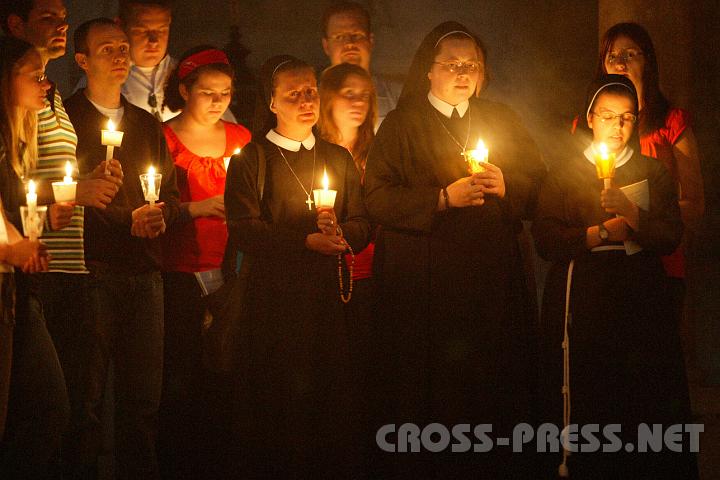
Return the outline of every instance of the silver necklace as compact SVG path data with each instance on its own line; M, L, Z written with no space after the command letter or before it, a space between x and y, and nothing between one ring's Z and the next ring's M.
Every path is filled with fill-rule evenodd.
M282 150L279 146L275 145L281 155L287 166L306 195L307 197L306 203L309 211L312 211L313 205L313 200L310 192L312 192L313 190L315 174L316 156L316 146L313 147L313 166L311 182L310 187L310 191L306 189L296 173L289 163Z
M461 145L454 136L445 125L439 117L434 107L433 108L433 112L438 122L443 128L448 135L453 141L461 150L461 156L466 152L466 148L469 140L469 136L471 127L471 115L469 107L467 112L468 118L468 124L466 136L465 140L464 145Z

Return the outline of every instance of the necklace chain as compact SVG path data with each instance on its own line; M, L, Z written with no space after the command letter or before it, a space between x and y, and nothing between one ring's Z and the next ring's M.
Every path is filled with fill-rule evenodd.
M287 166L306 195L308 200L305 202L308 206L308 210L312 210L312 204L311 193L313 190L315 174L316 158L316 147L313 147L313 167L311 180L310 187L310 192L306 189L296 173L289 163L282 150L279 146L275 145L281 155Z
M433 112L437 120L443 128L448 135L453 141L461 150L460 154L464 154L466 150L469 139L469 137L471 126L471 115L469 107L467 113L468 115L468 124L466 136L465 140L464 145L461 145L455 137L445 125L438 115L438 113L433 106Z

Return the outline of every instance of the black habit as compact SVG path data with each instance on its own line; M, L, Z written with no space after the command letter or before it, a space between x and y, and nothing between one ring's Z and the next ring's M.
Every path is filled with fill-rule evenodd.
M549 172L542 188L533 233L539 254L552 263L545 285L541 323L542 339L541 386L544 420L562 427L562 347L567 272L570 260L574 260L570 301L570 383L572 424L622 424L623 442L636 442L638 425L643 422L668 425L687 422L689 418L689 400L677 322L660 256L673 252L681 238L683 228L677 201L677 192L670 175L658 161L636 154L617 170L612 184L621 187L648 179L650 202L648 211L640 209L640 228L630 235L644 250L631 256L620 250L590 252L586 246L586 228L612 218L599 204L603 181L597 180L596 166L579 153ZM665 450L663 454L573 453L568 460L570 475L574 478L688 479L697 477L692 456L673 454ZM561 460L558 454L545 471L552 476Z
M385 387L376 420L379 425L410 422L423 426L437 421L449 428L458 423L493 424L493 436L507 435L516 423L533 421L535 316L526 286L518 240L522 219L531 214L540 180L546 171L537 149L515 113L503 105L472 97L467 112L461 120L448 120L424 98L414 98L387 116L379 130L367 162L365 181L365 198L371 220L381 225L377 239L374 269L377 278L380 313L376 328L381 355L378 361L378 374L384 374ZM390 454L385 460L395 464L396 475L411 478L442 478L474 471L481 464L488 475L521 475L523 460L510 459L509 448L498 447L490 453L434 454L427 459L413 455ZM502 169L507 191L504 199L486 195L484 205L437 211L440 189L469 174L461 152L469 127L468 148L473 148L480 137L490 149L489 161Z
M237 237L248 281L239 352L237 429L238 437L238 473L250 478L354 478L358 460L354 452L363 439L359 438L354 403L358 401L357 383L351 367L347 328L338 289L337 257L322 255L305 247L306 236L318 231L316 209L308 210L305 193L285 162L278 147L264 138L249 143L229 166L225 195L226 216L231 237ZM323 169L327 169L331 189L338 190L334 210L345 238L356 253L366 246L370 230L361 196L359 175L347 150L317 138L315 168L312 150L281 151L307 190L314 175L314 188L320 188ZM258 201L258 151L261 147L265 153L266 175L262 203Z

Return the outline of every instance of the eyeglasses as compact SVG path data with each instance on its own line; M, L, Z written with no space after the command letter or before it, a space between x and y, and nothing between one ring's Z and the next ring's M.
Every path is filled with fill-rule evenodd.
M435 64L441 65L442 68L447 71L454 74L476 73L480 70L480 66L479 62L469 61L471 62L432 62Z
M330 36L329 37L330 40L336 43L344 44L351 43L359 43L367 40L368 36L364 33L343 33Z
M592 114L600 118L602 122L614 121L615 119L619 119L623 122L627 122L633 124L637 121L637 117L634 113L627 112L620 114L615 113L611 111L605 111L598 113L593 111Z
M643 52L635 50L624 50L619 53L620 54L610 53L607 56L607 62L612 65L613 65L619 61L621 61L624 63L630 63L634 61L638 56L642 56Z

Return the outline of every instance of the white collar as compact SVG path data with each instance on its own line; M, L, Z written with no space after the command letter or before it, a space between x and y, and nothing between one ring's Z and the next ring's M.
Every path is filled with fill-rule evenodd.
M313 133L311 132L309 136L302 141L298 141L290 139L278 133L272 128L266 135L266 139L279 147L289 151L298 152L302 144L307 150L311 150L314 146L316 141Z
M447 118L451 118L453 109L457 109L458 112L461 118L463 118L469 107L469 100L466 100L457 105L454 106L438 98L430 91L427 97L432 106L441 113Z
M616 169L622 166L629 161L635 151L629 146L627 144L622 152L616 156L615 167ZM599 155L599 150L596 149L594 143L590 143L592 144L584 151L585 158L595 166L595 155Z

